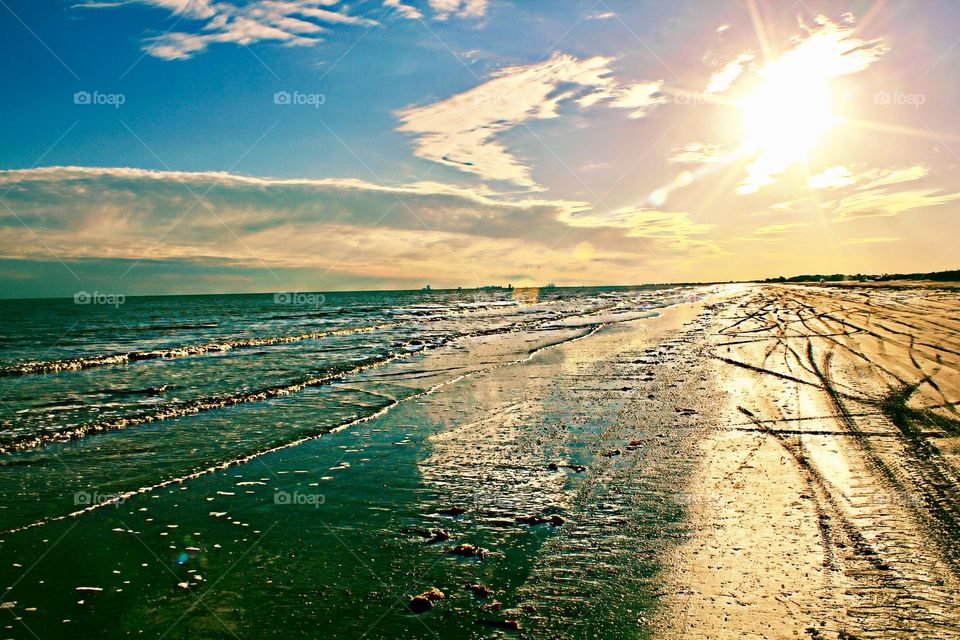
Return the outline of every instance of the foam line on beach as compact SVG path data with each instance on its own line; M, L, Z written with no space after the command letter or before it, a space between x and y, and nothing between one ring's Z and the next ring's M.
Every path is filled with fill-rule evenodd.
M420 342L416 344L406 344L397 350L378 357L374 356L359 364L344 369L330 368L322 373L296 381L238 394L198 398L184 403L161 408L151 413L135 414L81 424L50 431L12 436L0 441L0 454L9 453L34 448L52 443L79 439L93 434L121 429L253 402L258 402L296 393L310 387L320 386L344 379L351 375L436 348L463 338L488 336L530 329L542 328L547 322L540 320L534 320L474 331L437 339L432 342ZM595 323L586 327L594 326L601 323Z
M181 476L113 495L110 499L100 501L66 514L43 519L0 532L4 536L77 517L101 508L121 503L138 495L148 494L156 490L190 481L212 473L243 464L270 454L295 447L333 433L343 431L383 416L396 407L408 401L431 395L452 384L506 367L527 362L541 352L590 337L608 325L600 323L591 327L580 327L584 331L578 335L563 339L529 350L525 356L520 358L461 374L436 384L425 390L398 400L394 399L391 403L370 414L341 423L321 432L303 436L287 442L258 451L233 458Z
M257 402L298 392L306 388L324 385L371 368L421 352L421 350L394 353L378 358L371 358L361 364L344 370L306 378L291 383L276 385L255 391L225 396L199 398L185 403L173 405L154 412L92 422L47 432L26 434L9 438L0 444L0 453L10 453L60 441L75 440L95 433L122 429L130 427L252 402Z
M242 349L323 339L330 336L368 333L398 326L398 322L368 326L337 329L293 335L231 340L153 350L142 350L120 353L85 356L56 360L32 361L0 368L0 377L5 377L79 370L102 366L119 365L143 361L180 358Z

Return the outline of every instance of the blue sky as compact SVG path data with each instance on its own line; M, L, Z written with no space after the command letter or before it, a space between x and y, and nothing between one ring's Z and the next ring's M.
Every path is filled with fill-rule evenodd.
M958 129L955 73L960 6L946 0L837 2L538 0L248 0L1 0L4 101L0 101L0 283L4 296L63 295L91 289L128 293L308 290L475 285L493 282L583 284L712 280L815 271L921 271L956 267Z

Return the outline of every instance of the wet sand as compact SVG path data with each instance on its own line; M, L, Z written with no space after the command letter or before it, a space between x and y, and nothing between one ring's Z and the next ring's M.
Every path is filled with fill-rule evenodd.
M760 286L743 288L718 305L705 350L716 364L714 379L723 398L715 416L715 427L697 446L698 468L691 481L690 493L702 497L688 513L688 539L667 555L669 593L662 599L658 627L663 637L755 638L937 638L960 637L960 583L958 579L960 497L957 401L960 397L960 298L954 289L935 287L877 287Z
M387 409L349 427L240 461L134 491L121 502L2 534L8 619L3 629L10 637L217 637L602 638L960 638L959 437L956 408L960 393L960 294L948 288L731 285L690 290L690 302L660 309L657 316L544 331L472 336L432 352L364 371L331 387L335 392L392 399ZM114 431L71 444L54 443L30 455L50 463L8 468L44 496L89 489L89 483L60 487L55 462L74 464L88 446L103 450L126 432ZM268 413L250 414L268 425L302 420L324 388L309 388L271 402ZM445 595L418 614L409 609L411 599L436 589ZM11 509L10 523L31 519ZM463 544L486 552L463 555Z

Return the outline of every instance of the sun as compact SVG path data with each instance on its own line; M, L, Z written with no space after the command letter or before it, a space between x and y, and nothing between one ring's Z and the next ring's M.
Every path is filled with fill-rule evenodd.
M748 193L771 181L771 176L781 172L792 164L804 162L811 150L819 144L826 133L838 120L832 110L830 84L832 69L825 64L814 48L793 50L778 59L767 62L760 71L761 82L753 91L735 103L740 108L745 136L740 152L741 156L752 160L747 169L749 178L741 185L740 192Z
M768 153L787 161L802 161L834 122L827 79L818 77L816 70L810 70L808 78L774 66L757 89L741 101L740 106L747 135L744 145L747 152Z

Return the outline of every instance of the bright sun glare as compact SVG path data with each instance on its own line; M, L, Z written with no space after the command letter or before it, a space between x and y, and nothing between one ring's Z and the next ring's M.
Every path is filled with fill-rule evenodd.
M792 164L805 161L809 152L820 142L826 132L837 120L832 111L829 81L835 74L817 46L796 49L766 64L761 71L762 82L756 89L738 102L742 114L745 136L740 155L754 159L747 169L749 177L741 187L741 192L751 192L761 185L769 183L772 175L782 171Z

